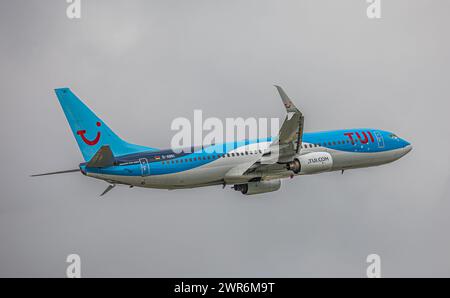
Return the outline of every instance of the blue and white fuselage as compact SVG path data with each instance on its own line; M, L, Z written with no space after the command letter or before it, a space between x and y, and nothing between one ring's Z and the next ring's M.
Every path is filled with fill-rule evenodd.
M232 185L244 194L255 194L279 190L281 183L281 179L296 176L382 165L397 160L413 149L410 143L390 132L371 128L337 130L303 133L303 115L280 87L276 86L286 109L287 115L278 135L274 137L220 144L206 145L200 148L189 148L181 150L162 150L128 143L120 138L67 88L55 89L56 93L85 161L78 167L84 175L104 180L111 184L104 193L117 184L152 188L169 189L189 188L215 185ZM60 173L56 172L39 175ZM72 172L76 170L63 171Z
M217 150L212 150L208 146L195 150L184 150L193 153L176 153L172 150L166 150L136 153L117 157L117 165L105 168L87 168L85 163L80 165L82 172L89 176L109 181L144 187L169 189L197 187L211 185L217 185L226 183L226 174L240 164L255 163L259 160L272 143L274 138L265 138L252 141L237 142L231 145L229 143L212 145ZM302 146L300 154L316 152L328 152L332 158L332 166L328 171L336 171L381 165L397 160L409 152L412 147L409 143L390 132L372 129L350 129L319 132L304 133ZM369 131L374 138L358 139L356 132L361 136ZM289 177L293 174L286 170L285 173L278 173L279 178ZM257 177L244 177L240 184ZM353 133L353 142L349 139L348 133ZM273 179L272 173L264 173ZM234 149L226 151L230 147Z

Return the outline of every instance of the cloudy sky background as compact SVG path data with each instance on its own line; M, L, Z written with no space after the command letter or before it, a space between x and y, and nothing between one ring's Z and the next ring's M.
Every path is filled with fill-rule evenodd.
M211 277L365 277L367 254L376 253L381 256L383 277L415 276L450 276L450 178L449 174L450 120L450 38L449 1L408 0L382 1L382 20L369 20L366 15L367 2L363 0L266 1L262 0L220 1L114 1L108 0L82 1L82 20L68 20L65 1L12 1L0 0L0 165L0 277L65 277L67 254L78 253L82 261L82 276ZM166 148L170 146L172 120L178 116L192 118L194 109L202 109L204 117L284 117L284 111L273 83L281 84L305 115L305 130L310 131L355 127L373 127L393 131L413 144L414 150L401 160L385 166L338 173L329 173L284 181L281 191L250 197L219 187L174 191L118 187L102 199L98 197L107 183L75 174L30 179L32 173L74 168L83 160L53 91L57 87L70 87L121 136L129 141L153 147Z

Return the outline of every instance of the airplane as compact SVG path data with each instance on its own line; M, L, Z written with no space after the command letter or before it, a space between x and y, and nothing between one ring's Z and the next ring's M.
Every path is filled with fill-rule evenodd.
M249 139L228 143L203 145L191 150L163 150L129 143L121 139L68 88L57 88L55 92L85 161L76 169L32 175L32 177L74 172L80 172L86 176L103 180L109 184L100 196L104 195L117 185L164 189L181 189L220 185L231 185L233 189L245 195L252 195L276 191L280 189L282 179L305 175L316 174L333 171L339 171L343 174L345 170L376 166L392 162L402 157L411 151L413 145L391 132L378 129L364 128L325 131L319 132L303 132L304 116L280 86L275 86L285 107L287 114L277 136L250 140Z

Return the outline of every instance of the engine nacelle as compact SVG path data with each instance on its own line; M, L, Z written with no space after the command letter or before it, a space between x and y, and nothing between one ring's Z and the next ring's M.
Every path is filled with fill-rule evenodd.
M250 182L246 184L244 184L234 185L234 189L237 191L241 191L242 194L246 195L250 195L263 193L276 191L280 189L281 185L281 180L269 180L271 181L266 181Z
M333 164L332 156L327 152L313 152L302 155L297 156L293 161L287 164L287 169L292 171L296 174L312 174L327 171L332 168Z

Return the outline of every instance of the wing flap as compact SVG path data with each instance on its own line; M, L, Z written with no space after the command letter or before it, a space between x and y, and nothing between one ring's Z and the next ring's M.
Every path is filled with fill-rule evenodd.
M252 178L251 174L250 176L245 174L248 169L254 164L254 161L250 161L252 162L248 162L240 164L234 167L228 171L225 175L224 180L227 184L231 184L240 183L246 182Z

